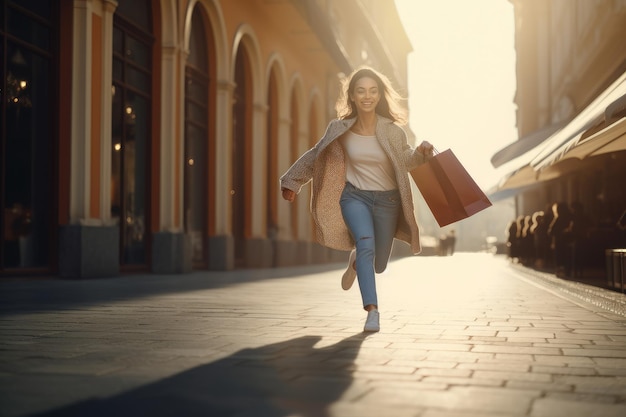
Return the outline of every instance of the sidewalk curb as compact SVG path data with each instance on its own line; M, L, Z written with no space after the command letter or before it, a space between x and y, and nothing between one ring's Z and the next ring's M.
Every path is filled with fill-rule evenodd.
M511 264L511 268L530 278L536 283L567 297L581 300L594 306L599 307L607 311L621 316L626 318L626 295L613 291L601 288L578 282L558 278L552 274L539 271L517 264Z

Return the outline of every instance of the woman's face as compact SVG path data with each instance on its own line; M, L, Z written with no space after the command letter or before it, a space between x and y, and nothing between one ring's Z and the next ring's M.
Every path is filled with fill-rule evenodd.
M353 92L351 93L350 98L354 103L358 113L374 112L380 100L380 94L379 87L375 80L369 77L363 77L356 81Z

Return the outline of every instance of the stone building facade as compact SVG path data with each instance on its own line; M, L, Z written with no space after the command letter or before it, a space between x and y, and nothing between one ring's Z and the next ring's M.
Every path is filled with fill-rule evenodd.
M1 0L3 52L1 66L2 93L1 124L2 142L0 200L3 211L0 275L59 275L65 277L93 277L135 272L179 273L199 269L226 269L326 262L337 258L337 254L314 244L306 194L291 206L280 199L278 177L296 157L318 140L332 117L341 78L362 64L372 65L389 76L396 88L407 94L407 56L411 49L392 0L83 0L55 0L31 2Z
M623 182L626 177L626 59L626 0L541 0L510 0L515 9L515 44L517 56L517 90L515 98L519 139L492 156L492 163L501 172L501 180L497 191L491 195L495 198L514 197L518 216L528 216L540 211L550 211L554 203L581 204L590 220L591 226L588 237L594 249L594 263L602 264L603 249L625 244L623 236L616 224L626 209L626 189Z

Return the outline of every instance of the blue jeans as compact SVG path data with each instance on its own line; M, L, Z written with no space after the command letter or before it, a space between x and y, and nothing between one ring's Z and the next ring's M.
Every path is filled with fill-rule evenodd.
M371 191L361 190L347 182L340 198L340 204L344 220L355 241L356 247L356 271L364 307L371 304L378 307L375 278L375 273L381 273L386 269L390 255L401 207L400 195L398 190L384 191Z

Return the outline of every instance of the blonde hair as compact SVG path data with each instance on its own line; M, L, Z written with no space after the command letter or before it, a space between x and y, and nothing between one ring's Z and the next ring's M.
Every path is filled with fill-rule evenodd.
M373 79L377 84L380 92L382 90L381 98L375 110L378 114L400 124L405 124L407 121L406 111L400 103L404 98L393 88L389 79L385 76L372 68L364 66L353 71L351 75L342 81L342 89L336 104L337 117L340 119L348 119L357 117L357 110L355 105L350 98L351 93L354 93L356 82L360 79L366 77Z

